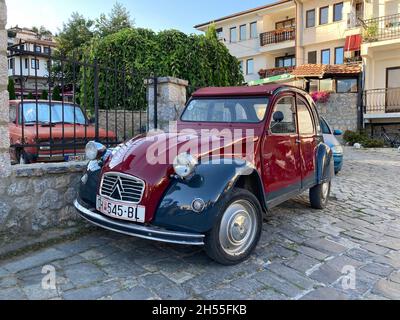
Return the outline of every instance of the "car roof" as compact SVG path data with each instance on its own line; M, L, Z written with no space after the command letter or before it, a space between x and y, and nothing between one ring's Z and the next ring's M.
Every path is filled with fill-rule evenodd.
M273 85L248 86L226 87L211 87L203 88L198 90L191 95L194 97L217 97L238 96L269 96L273 94L277 89L284 88L291 88L290 86L284 85L278 85Z
M51 102L48 100L40 100L40 99L36 101L35 99L24 99L23 102L26 103L35 103L36 105L36 102L41 104L45 104ZM9 103L10 104L16 105L21 103L23 101L20 99L16 100L10 100ZM62 104L63 102L61 101L51 100L52 105L53 104ZM64 101L64 104L67 105L73 105L73 103ZM78 106L77 102L75 105Z

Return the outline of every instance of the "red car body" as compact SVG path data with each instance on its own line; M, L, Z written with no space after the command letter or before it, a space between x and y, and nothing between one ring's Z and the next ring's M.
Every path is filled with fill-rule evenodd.
M11 160L15 163L19 163L22 154L25 158L25 161L29 163L34 162L56 162L65 161L67 156L84 155L85 145L87 142L95 139L95 127L86 119L86 124L67 124L58 123L50 125L45 125L38 123L23 123L21 116L21 101L14 100L10 102L10 120L9 124L10 142L11 146L19 146L11 148ZM116 137L115 132L99 129L99 138L103 141L115 141ZM49 101L24 100L24 105L33 104L49 104ZM75 106L70 103L64 103L64 107ZM61 102L52 102L52 105L58 104L61 105ZM67 146L63 147L60 145L64 142ZM50 141L54 142L50 148ZM80 108L77 104L75 108Z

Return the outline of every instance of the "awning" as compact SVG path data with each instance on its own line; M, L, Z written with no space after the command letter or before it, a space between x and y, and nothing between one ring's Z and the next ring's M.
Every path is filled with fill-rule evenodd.
M348 36L346 39L345 46L345 50L346 52L357 51L361 51L362 37L361 35L351 35L353 36Z
M294 79L294 78L295 77L290 74L283 74L281 75L270 77L263 79L251 81L248 84L248 86L254 86L267 84L281 82L285 82Z

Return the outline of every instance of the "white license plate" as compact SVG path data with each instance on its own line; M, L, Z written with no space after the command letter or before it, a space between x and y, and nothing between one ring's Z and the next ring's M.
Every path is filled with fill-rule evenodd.
M100 212L105 215L113 218L132 222L143 223L145 222L145 207L136 205L129 205L116 201L110 200L100 196L97 196L97 200L96 209Z
M77 162L84 161L86 160L86 156L82 154L83 155L76 155L76 156L74 155L66 156L66 161L69 162Z

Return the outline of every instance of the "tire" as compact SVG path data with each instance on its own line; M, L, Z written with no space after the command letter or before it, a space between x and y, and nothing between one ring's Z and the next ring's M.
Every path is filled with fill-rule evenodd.
M256 247L260 239L262 230L263 218L263 214L261 206L258 200L253 194L246 190L242 189L235 189L227 196L221 200L219 213L214 227L207 235L205 241L205 251L209 257L220 264L228 266L242 263L248 259Z
M321 210L326 208L329 201L329 197L331 189L331 182L327 182L316 186L311 189L310 190L310 200L312 208Z

